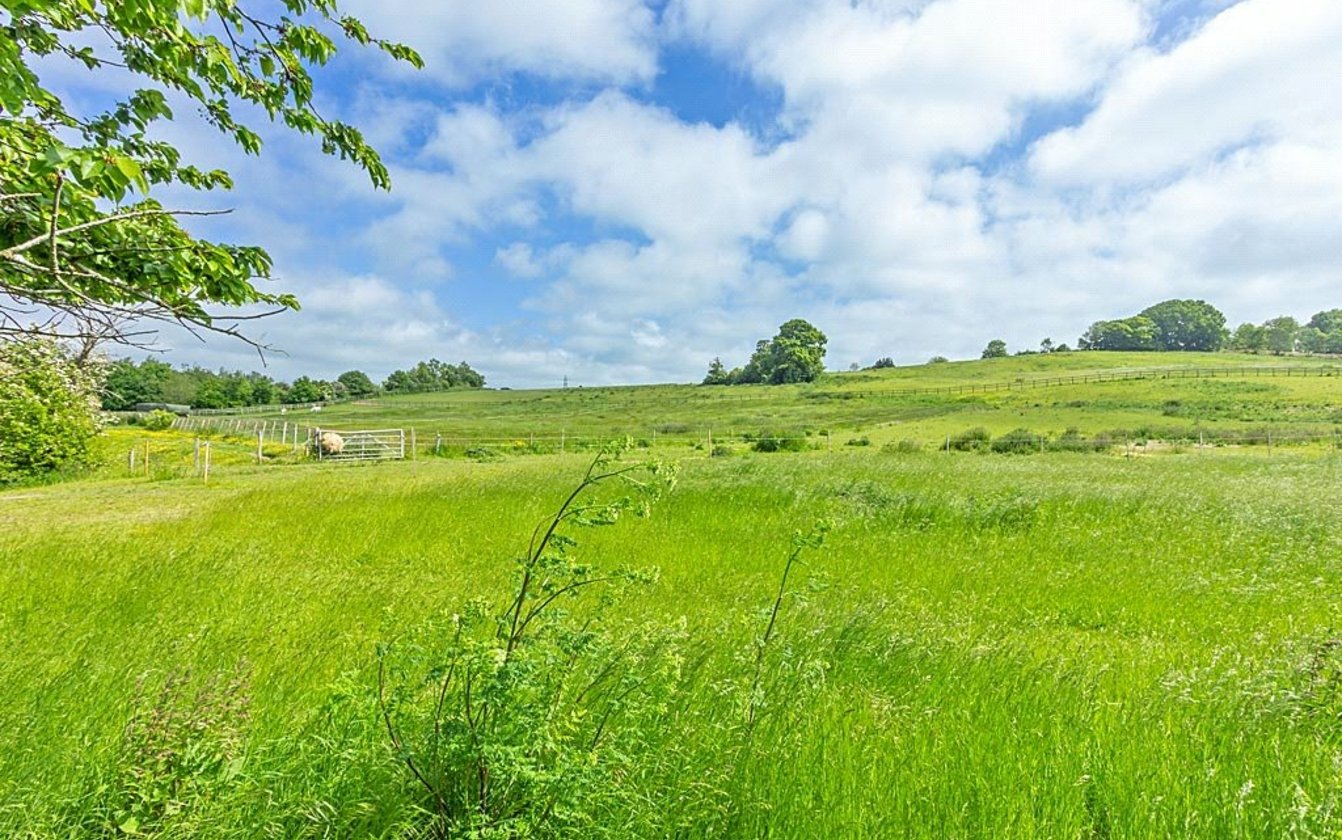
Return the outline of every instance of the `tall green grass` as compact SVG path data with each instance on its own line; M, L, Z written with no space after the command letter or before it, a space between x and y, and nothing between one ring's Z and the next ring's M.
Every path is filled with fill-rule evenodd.
M591 793L591 825L608 836L1219 837L1335 836L1339 831L1340 581L1341 515L1333 501L1342 462L1329 452L1136 459L1060 453L1023 458L959 453L888 454L837 450L686 459L680 487L644 521L583 537L592 562L661 568L660 582L622 602L614 627L684 627L683 665L664 689L665 712L645 723L615 790ZM423 802L380 728L374 689L377 644L410 636L472 596L502 594L531 528L560 501L586 463L581 455L480 462L437 460L367 467L225 471L207 486L188 479L118 479L0 493L0 737L0 834L8 836L113 836L123 828L137 756L126 726L160 707L208 717L211 675L246 673L245 713L225 712L198 750L162 836L407 836L424 823ZM805 560L780 611L780 634L765 671L763 712L749 752L738 747L742 692L792 531L822 517L835 522L824 551ZM159 688L175 674L187 684L166 700Z

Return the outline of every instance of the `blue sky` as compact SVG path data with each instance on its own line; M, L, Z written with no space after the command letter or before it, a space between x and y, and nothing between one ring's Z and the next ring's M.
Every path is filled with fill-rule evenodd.
M194 206L232 206L234 215L192 225L203 236L262 244L276 257L277 287L298 292L305 310L267 322L264 337L289 353L269 360L278 377L362 368L376 377L422 358L466 359L498 386L693 381L715 355L734 366L789 317L806 317L829 335L831 369L890 355L900 364L974 355L993 337L1016 349L1074 340L1092 320L1121 316L1168 297L1205 297L1236 322L1342 306L1337 280L1342 240L1342 94L1332 81L1342 76L1342 5L1332 0L915 0L519 0L501 3L351 0L345 5L375 32L415 45L428 64L419 74L350 49L320 76L323 109L362 126L392 169L393 192L376 194L356 169L322 157L308 140L268 129L262 157L247 159L188 117L170 129L191 158L232 170L238 185L230 194L180 197ZM203 344L165 333L171 361L255 368L249 349L217 339ZM76 91L97 86L76 74L68 83Z

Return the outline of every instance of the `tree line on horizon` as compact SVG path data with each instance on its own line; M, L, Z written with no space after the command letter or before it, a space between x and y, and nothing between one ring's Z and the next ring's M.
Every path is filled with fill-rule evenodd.
M1217 308L1203 300L1175 299L1156 304L1135 315L1124 318L1094 322L1078 340L1077 349L1084 351L1129 351L1213 352L1224 350L1251 353L1273 353L1342 354L1342 308L1319 311L1303 324L1293 316L1283 315L1266 320L1262 324L1242 323L1232 331L1227 328L1227 319ZM982 359L999 358L1009 355L1005 341L992 339L981 354ZM1038 350L1018 350L1014 355L1067 351L1067 345L1054 345L1046 337Z
M302 375L290 382L278 381L262 373L224 370L213 371L197 366L175 367L158 359L146 358L138 363L128 359L118 359L108 365L101 393L102 408L109 411L130 410L141 404L173 404L198 409L220 409L279 404L303 404L390 394L426 393L462 388L482 388L486 379L464 361L456 365L433 359L422 361L407 369L393 371L379 386L363 371L350 369L331 381Z

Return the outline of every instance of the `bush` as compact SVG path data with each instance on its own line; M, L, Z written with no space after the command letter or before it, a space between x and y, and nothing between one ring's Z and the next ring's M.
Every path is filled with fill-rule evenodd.
M987 448L992 436L985 427L973 427L950 437L949 442L949 447L954 450L961 451L974 451Z
M610 526L626 516L647 514L650 504L674 484L675 470L656 461L631 466L615 462L627 444L602 451L568 501L540 524L526 555L517 559L512 592L505 598L476 600L379 650L377 701L393 751L419 791L424 819L415 837L480 837L594 836L604 812L634 792L622 780L634 775L645 732L662 720L676 687L686 634L678 627L645 626L617 638L604 618L622 588L654 580L655 572L621 568L596 569L577 559L576 527ZM573 601L598 585L603 593L591 611L573 612Z
M920 442L909 439L903 439L896 442L891 442L887 443L881 447L881 452L887 454L905 454L914 453L922 451L923 446Z
M101 372L97 366L80 364L56 342L38 339L0 342L0 484L39 476L64 467L79 465L87 459L89 442L100 430L99 420Z
M1101 434L1091 438L1084 437L1076 427L1070 427L1056 440L1049 444L1050 450L1056 450L1076 452L1100 452L1109 449L1112 445L1112 439L1107 435Z
M754 451L767 453L776 452L798 452L807 450L808 445L803 432L794 431L788 432L782 431L762 432L754 436L752 447Z
M850 438L844 445L852 447L864 447L872 445L869 437L865 436L854 438Z
M990 447L993 452L1001 454L1035 454L1041 450L1041 436L1027 429L1019 428L999 437L991 443Z
M486 446L475 446L466 449L464 453L465 457L478 461L493 461L502 459L504 456L496 450Z
M710 454L713 457L727 457L734 454L734 450L728 446L719 444L714 446Z
M170 412L159 409L152 411L141 420L141 425L148 430L153 431L163 431L171 428L176 419L175 415Z

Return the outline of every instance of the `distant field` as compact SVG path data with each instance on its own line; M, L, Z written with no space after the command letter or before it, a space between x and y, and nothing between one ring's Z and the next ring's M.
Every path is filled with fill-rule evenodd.
M931 446L968 427L983 426L995 435L1019 428L1056 436L1073 427L1088 435L1117 432L1117 438L1166 434L1197 438L1200 431L1224 436L1261 434L1273 426L1281 433L1328 435L1342 422L1342 367L1335 360L1227 354L1167 353L1074 353L1027 356L828 375L814 383L795 386L713 386L674 385L515 391L468 391L381 398L331 406L318 414L300 411L247 414L245 420L291 421L339 429L414 427L421 445L441 436L453 445L570 440L591 440L626 434L651 442L735 441L760 432L841 436L840 445L858 431L877 444L907 438ZM1094 379L1132 375L1134 371L1147 371L1143 378L1101 382Z
M679 641L644 716L630 719L609 773L585 784L582 805L547 815L554 837L1236 838L1335 837L1342 833L1342 601L1342 510L1336 503L1342 456L1332 445L1342 379L1331 377L1156 378L960 395L848 399L815 394L1085 371L1097 353L836 376L810 387L744 390L762 404L720 402L735 392L684 386L435 395L328 409L322 424L414 424L497 439L580 427L565 411L583 406L592 435L688 424L633 452L680 462L680 485L644 519L577 534L582 560L662 574L612 609L609 625L617 642L657 631ZM488 456L430 458L424 431L416 461L366 466L317 464L272 441L256 465L254 439L214 436L218 469L207 485L194 472L192 435L127 428L105 437L95 479L0 492L0 813L0 837L424 837L428 801L391 746L376 703L378 647L431 643L473 597L501 604L534 525L574 487L591 453L496 445ZM1090 433L1137 427L1311 429L1322 436L1307 445L1127 448L1020 455L936 450L939 438L979 424L1000 435L1023 425L1058 439L1069 425ZM742 746L752 666L794 530L832 522L825 548L805 555L789 584L760 686L763 717ZM759 453L736 441L712 458L696 428L729 417L812 429L803 452ZM151 447L150 473L128 476L127 452ZM570 608L582 620L595 600L576 600Z

